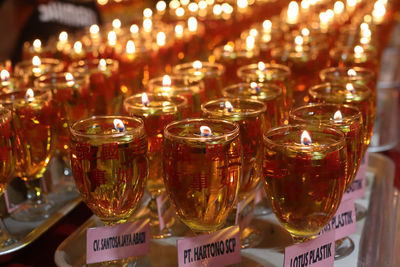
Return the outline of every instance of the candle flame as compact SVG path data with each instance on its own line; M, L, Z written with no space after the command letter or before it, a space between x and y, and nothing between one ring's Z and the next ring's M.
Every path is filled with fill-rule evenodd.
M347 71L347 75L350 76L356 76L357 74L355 70L354 69L350 69Z
M75 81L75 80L72 74L70 73L66 73L65 75L65 79L68 86L70 86L74 85Z
M157 45L160 46L164 46L166 43L166 36L164 32L158 32L156 37L157 41Z
M150 102L150 101L147 94L146 93L142 93L141 100L142 100L142 104L145 106L148 106Z
M303 45L304 41L302 36L296 36L295 39L295 43L298 47L299 46Z
M160 11L160 13L165 11L166 9L166 2L164 1L158 1L156 5L156 8L159 13Z
M306 130L304 130L301 135L301 140L300 140L302 145L308 145L312 144L312 140L310 135L309 134Z
M334 114L333 119L336 120L342 120L343 119L342 114L340 111L341 110L337 110Z
M229 101L225 101L225 105L224 103L225 108L228 112L232 112L233 110L233 106Z
M347 0L346 2L349 7L355 7L357 3L357 0Z
M28 103L34 101L34 93L32 89L30 88L28 89L27 90L25 95L25 99Z
M302 0L300 4L302 8L303 9L308 9L310 6L310 2L307 0L303 0L303 2Z
M129 54L134 54L135 52L135 44L133 40L128 40L126 46L126 53Z
M217 4L216 3L213 7L213 14L216 16L218 16L222 14L222 9L221 5Z
M165 87L170 87L172 83L171 79L169 75L165 75L163 76L162 85Z
M10 77L10 76L9 72L5 69L4 69L2 70L1 70L0 74L0 78L2 82L7 81L9 81Z
M68 39L68 33L64 31L62 31L59 35L59 41L62 42L66 42Z
M90 26L89 30L91 35L95 35L99 33L100 29L98 25L94 24Z
M125 126L123 122L121 121L123 120L118 119L114 119L113 123L114 125L115 130L116 130L120 132L126 131L125 130Z
M200 132L201 136L206 137L212 136L212 129L211 131L210 127L206 126L200 126Z
M287 21L292 24L296 22L299 12L299 7L297 3L298 2L292 1L289 4L287 11Z
M226 3L224 3L221 5L222 11L223 12L229 15L232 14L233 10L233 8L230 4Z
M199 8L197 3L193 2L191 3L190 3L188 7L189 11L193 13L197 12Z
M233 43L229 42L228 44L224 45L223 50L227 52L233 52L234 48Z
M185 12L185 11L182 7L178 7L180 8L177 8L175 12L178 17L180 17L184 16Z
M246 39L246 50L250 50L254 49L255 45L255 38L252 36L248 36Z
M143 27L146 33L147 32L151 32L152 26L152 20L149 18L147 18L143 20Z
M182 25L179 24L175 26L175 34L178 36L182 36L183 34L183 32L184 30Z
M41 46L41 41L39 39L35 39L33 43L34 50L40 50Z
M272 27L272 22L269 20L264 20L263 24L262 24L264 32L270 32Z
M258 33L257 29L253 28L251 30L250 28L249 34L250 36L257 37Z
M303 36L309 36L310 32L308 28L303 28L301 32Z
M345 7L343 2L341 1L336 1L334 4L334 10L335 14L341 14L343 12L344 8Z
M258 94L259 93L261 92L261 89L258 83L254 82L252 82L251 81L250 86L254 91L254 92Z
M143 15L145 18L149 18L152 17L153 13L151 9L150 8L146 8L145 10L144 8Z
M98 69L101 71L106 71L107 67L107 63L105 59L101 59L99 60Z
M198 27L198 23L196 18L194 17L190 17L188 20L188 28L190 32L196 32Z
M354 47L354 52L356 57L362 57L360 56L364 53L364 49L360 46L358 45Z
M39 67L41 65L41 61L39 57L38 56L34 56L32 59L32 65L35 67Z
M203 10L207 8L207 2L203 0L199 1L198 5L201 10Z
M347 83L346 86L346 90L352 92L354 91L354 88L353 84L349 83Z
M246 0L237 0L237 6L240 8L246 8L248 5L248 1Z
M256 66L258 66L258 70L260 71L264 71L266 66L265 67L265 63L261 61L257 63L259 64Z
M110 31L108 34L107 38L108 40L109 45L112 46L116 45L117 36L115 31Z
M114 19L112 22L112 27L115 29L120 29L121 27L121 21L118 19Z
M197 70L198 70L202 68L202 64L201 61L197 60L193 62L193 68Z
M364 22L362 23L361 23L360 27L361 31L364 31L369 30L369 26L368 23Z
M133 34L137 34L139 30L139 29L138 25L134 24L133 23L130 27L130 32Z
M74 44L73 48L74 48L75 53L79 54L82 53L82 43L80 41L76 41Z

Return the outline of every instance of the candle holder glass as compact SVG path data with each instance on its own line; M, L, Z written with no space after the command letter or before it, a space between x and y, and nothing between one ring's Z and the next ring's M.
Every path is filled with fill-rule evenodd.
M239 129L238 125L228 121L211 119L190 119L171 123L164 129L164 140L163 144L165 180L166 189L180 219L192 230L196 233L204 233L216 231L223 226L236 201L239 188L239 181L242 169L242 151L239 136Z
M55 137L54 127L52 127L54 110L51 103L52 96L50 91L35 90L23 88L19 88L19 90L12 93L0 95L0 103L12 109L13 117L13 124L17 140L16 149L16 175L24 181L27 188L27 201L17 208L10 216L19 221L40 221L50 217L54 211L54 203L46 198L42 189L43 184L41 180L49 162L54 149Z
M163 148L162 144L163 140L164 128L170 123L177 120L181 120L188 117L188 104L186 99L182 96L171 96L160 94L146 94L148 98L149 103L143 103L142 93L128 98L124 101L124 111L131 116L139 117L144 121L144 125L147 133L148 143L149 175L147 183L147 188L151 197L148 207L150 211L150 227L152 238L165 238L173 235L172 225L173 221L169 222L167 226L161 230L158 216L156 198L160 195L165 192L165 188L163 179L164 175L164 171L162 167L163 157L162 158Z
M264 133L264 149L263 172L266 192L271 201L273 211L280 222L291 235L295 243L306 241L314 238L330 221L338 209L344 191L347 172L347 153L344 135L338 130L326 126L300 125L288 125L271 129ZM312 139L303 143L301 137L305 130Z
M20 87L26 87L34 85L34 80L43 75L51 73L55 73L62 72L65 66L62 62L56 59L50 58L40 58L40 64L36 65L33 65L32 60L27 60L19 62L15 65L14 76L16 80L16 85Z
M93 213L99 217L106 226L126 222L137 207L144 191L148 174L147 145L147 139L143 122L140 118L120 116L94 116L74 123L71 127L71 162L74 179L79 192L83 200Z
M257 100L238 98L222 98L205 103L202 106L203 117L223 119L234 122L238 124L240 128L240 137L243 150L243 172L240 178L240 184L238 198L238 202L242 201L253 196L261 179L262 161L262 134L266 129L265 115L266 109L265 104ZM261 241L260 231L253 226L249 226L241 230L241 246L244 248L257 246Z

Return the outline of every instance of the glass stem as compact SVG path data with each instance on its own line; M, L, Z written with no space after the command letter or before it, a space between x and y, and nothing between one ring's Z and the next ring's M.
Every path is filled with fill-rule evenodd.
M44 201L42 190L42 184L41 179L33 179L35 180L28 179L30 180L26 180L25 183L27 190L27 199L34 204L39 205L43 203Z

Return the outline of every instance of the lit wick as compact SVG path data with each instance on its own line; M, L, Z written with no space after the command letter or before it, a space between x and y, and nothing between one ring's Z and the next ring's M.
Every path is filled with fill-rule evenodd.
M142 93L142 97L141 95L142 100L142 104L147 107L149 105L150 101L146 93Z
M121 21L118 19L114 19L112 22L112 26L114 30L119 30L121 27Z
M343 118L341 113L340 110L337 110L334 114L333 119L336 121L341 122Z
M261 61L257 63L259 64L257 66L259 71L261 71L261 72L265 70L265 63Z
M123 122L121 121L123 120L118 119L114 119L114 122L113 120L115 130L119 131L120 132L126 131L125 130L125 126Z
M354 47L354 56L357 58L361 58L364 52L364 51L363 47L362 47L358 45Z
M98 25L94 24L90 26L89 30L91 37L97 37L99 33L100 29Z
M304 130L301 135L301 143L302 145L306 145L308 146L312 144L312 140L309 134L306 130Z
M107 63L105 59L101 59L99 60L98 69L101 71L106 71L107 69Z
M130 30L131 34L135 35L138 34L139 30L139 29L138 25L134 24L133 23L130 27Z
M250 84L251 90L252 88L254 92L258 94L261 92L261 88L260 88L259 84L258 84L255 82L251 82Z
M41 60L40 59L38 56L34 56L32 59L32 64L33 66L32 71L37 74L40 73L41 73L41 67L40 69L41 64Z
M33 101L34 101L34 93L32 89L30 88L28 89L27 90L25 96L25 101L29 103Z
M40 52L41 50L41 41L39 39L35 39L33 43L33 47L35 52Z
M63 31L59 34L59 41L63 43L67 42L68 38L68 36L67 32Z
M156 38L158 47L159 45L160 47L165 45L166 43L166 36L164 32L158 32Z
M296 52L301 52L303 51L303 47L302 46L304 42L303 37L301 36L296 36L295 39L295 48Z
M117 37L116 33L115 31L111 31L108 33L107 40L108 38L108 43L110 46L114 46L116 45Z
M72 74L71 73L67 73L65 75L65 79L68 87L69 86L73 86L75 82L75 80Z
M229 101L225 101L225 105L224 105L226 110L229 112L232 112L233 111L233 107L231 103Z
M166 92L171 90L171 87L172 83L171 79L169 75L164 75L163 78L162 83L163 89L162 87L163 91L167 91Z
M354 91L354 87L353 84L349 83L347 83L346 86L346 90L350 92L353 92Z
M81 54L82 52L82 43L80 41L76 41L74 44L73 49L74 47L74 52L77 54Z
M207 126L200 126L200 135L203 137L207 137L212 136L212 130Z
M129 40L126 45L126 53L129 54L134 54L136 49L135 50L135 45L133 41L134 40Z
M188 30L191 32L196 32L198 27L198 23L196 18L194 17L190 17L187 22L188 26Z
M2 82L4 82L9 81L10 77L10 75L8 71L4 69L0 72L0 78Z

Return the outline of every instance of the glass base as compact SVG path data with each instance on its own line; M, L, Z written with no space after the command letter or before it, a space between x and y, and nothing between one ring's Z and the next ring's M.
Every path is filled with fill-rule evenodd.
M18 208L13 212L10 215L14 220L26 222L30 222L41 221L46 219L50 217L56 210L52 201L45 200L40 203L34 203L30 201L28 201L24 203Z
M345 237L345 238L340 239L335 242L335 260L338 260L343 258L351 254L354 250L355 246L353 241L349 237Z
M255 204L254 211L254 216L257 217L264 216L272 213L271 207L266 199L263 199L263 200L256 205Z
M356 221L359 221L365 218L367 214L367 208L366 208L363 206L357 203L355 203L356 219Z
M255 227L254 225L251 225L247 227L240 232L240 236L241 248L243 249L248 248L252 248L257 246L262 242L263 238L263 237L260 230Z
M171 220L162 231L160 228L158 218L155 220L151 220L150 223L150 232L151 238L156 239L160 239L167 238L173 236L174 236L174 232L172 228L175 222L175 220L173 217Z

